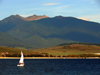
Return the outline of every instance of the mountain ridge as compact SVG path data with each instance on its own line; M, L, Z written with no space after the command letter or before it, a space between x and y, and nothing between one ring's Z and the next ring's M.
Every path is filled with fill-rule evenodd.
M49 18L49 17L45 15L41 16L33 15L31 16L29 16L25 18L23 17L22 19L26 21L30 21L37 20L45 18Z
M35 15L31 16L25 18L17 14L16 15L12 15L8 17L7 17L0 21L0 31L2 32L6 32L10 30L20 24L26 21L29 21L38 20L44 18L50 18L45 15L41 16L39 16ZM30 19L31 17L31 20Z
M69 17L55 16L57 17L49 18L45 18L38 20L34 21L30 21L22 23L19 25L15 27L9 31L7 33L26 42L29 42L36 47L44 47L53 46L61 43L72 42L84 42L95 43L99 43L100 37L99 33L100 31L100 24L95 22L87 21L79 19L73 17Z
M8 45L13 46L13 45L16 46L30 46L35 48L48 47L57 45L62 43L79 42L83 42L96 43L100 43L100 23L92 22L93 21L88 21L84 20L69 16L70 17L56 16L51 18L46 16L45 14L44 17L46 18L42 18L37 20L27 21L23 19L23 17L17 14L18 15L12 15L0 21L0 31L3 33L0 33L1 34L2 38L1 40L0 38L0 41L5 42L6 41L5 45L4 42L3 45L10 46ZM38 15L32 15L34 16L27 17L25 18L30 18L37 17L37 16ZM11 41L12 39L12 42L14 41L14 43L11 43L9 41ZM7 39L9 35L9 39L6 40L6 37ZM2 36L3 34L6 36ZM38 16L39 17L41 17L42 16ZM6 42L8 41L8 43ZM2 40L3 38L3 41ZM19 42L21 43L18 43Z

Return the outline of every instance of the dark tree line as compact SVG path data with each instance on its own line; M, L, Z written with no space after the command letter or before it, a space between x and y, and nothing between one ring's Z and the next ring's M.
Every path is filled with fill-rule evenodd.
M100 55L94 54L80 54L74 55L76 54L63 55L55 55L43 54L24 54L24 57L100 57ZM1 55L4 57L21 57L21 55L17 53L13 53L15 54L11 54Z

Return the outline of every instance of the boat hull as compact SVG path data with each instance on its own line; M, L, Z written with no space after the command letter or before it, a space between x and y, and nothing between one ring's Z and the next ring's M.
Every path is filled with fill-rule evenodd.
M19 64L16 66L24 66L24 64Z

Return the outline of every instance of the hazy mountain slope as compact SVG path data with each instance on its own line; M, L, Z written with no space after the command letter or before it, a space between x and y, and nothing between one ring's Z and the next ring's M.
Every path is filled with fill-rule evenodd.
M0 30L1 32L5 32L10 30L16 26L22 23L23 22L25 21L22 19L17 15L11 15L11 16L6 18L1 21L0 22Z
M21 46L24 47L29 45L26 45L26 43L14 37L12 37L12 36L2 32L0 32L0 46L11 46L12 47L17 46Z
M18 15L12 15L0 21L0 30L1 32L5 32L10 30L20 24L26 21L30 21L37 20L44 18L48 18L46 15L40 16L35 15L31 16L25 18L17 14Z
M99 23L91 22L90 21L84 21L85 20L78 19L73 17L62 17L62 16L58 16L53 18L43 19L37 21L38 23L40 23L47 27L48 26L48 27L51 26L55 28L58 28L58 29L64 29L64 28L67 29L67 30L69 32L70 30L72 31L73 30L73 31L82 31L82 32L85 32L90 34L93 34L93 33L91 33L92 32L96 33L100 31L100 24ZM63 33L63 30L61 34ZM82 30L82 29L84 29ZM90 31L88 32L88 31ZM90 32L90 33L89 32Z
M99 39L100 41L100 38L98 38L92 35L86 33L76 32L70 32L66 34L65 34L62 36L60 37L63 39L68 39L76 41L83 42L96 43L100 43Z
M35 23L31 22L26 22L22 24L17 26L10 31L8 33L15 37L20 39L28 43L29 43L35 47L35 48L40 47L45 47L57 45L64 42L69 42L69 40L68 39L64 40L59 38L54 38L50 37L49 39L48 35L53 34L54 30L55 31L57 30L51 27L47 28L41 24L36 23L34 22Z
M6 33L8 33L13 36L20 39L33 45L36 47L45 47L55 45L66 42L78 41L79 42L85 42L100 43L100 35L98 35L100 32L100 24L98 23L86 21L72 17L68 17L56 16L58 17L51 18L47 18L35 21L25 22L19 25L18 25L9 31Z

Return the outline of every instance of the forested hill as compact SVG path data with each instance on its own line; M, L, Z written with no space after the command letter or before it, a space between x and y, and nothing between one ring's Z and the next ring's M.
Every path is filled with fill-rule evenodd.
M46 18L34 21L27 21L18 25L12 29L7 32L9 34L26 42L27 42L36 47L45 47L57 45L63 43L76 41L77 42L83 42L96 43L100 43L100 24L95 22L87 21L79 19L72 17L67 17L59 16L55 16L57 17L50 18Z

